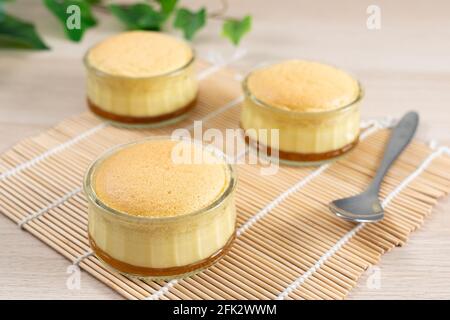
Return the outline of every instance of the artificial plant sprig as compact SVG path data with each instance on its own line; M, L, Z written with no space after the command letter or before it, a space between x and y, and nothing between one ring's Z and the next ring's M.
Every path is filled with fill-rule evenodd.
M246 16L242 19L226 16L228 5L227 0L221 0L221 7L218 11L209 13L206 7L194 10L181 6L179 0L155 0L137 1L133 3L124 3L116 1L96 0L42 0L43 4L60 22L67 38L76 42L81 41L86 31L96 26L98 22L94 14L96 10L102 10L114 16L130 30L148 30L161 31L171 21L175 29L179 30L187 40L192 40L207 23L208 19L219 19L223 21L222 30L222 35L230 40L234 45L238 45L245 34L251 30L252 20L250 16ZM49 49L37 32L33 24L22 20L6 13L5 3L15 0L0 0L0 48L5 47L40 49Z

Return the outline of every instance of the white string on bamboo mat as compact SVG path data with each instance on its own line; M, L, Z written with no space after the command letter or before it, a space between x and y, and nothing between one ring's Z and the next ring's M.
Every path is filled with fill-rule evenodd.
M106 123L102 123L74 137L59 145L54 147L31 159L30 160L20 164L15 167L8 170L0 174L0 181L16 174L37 164L43 160L72 146L82 140L90 136L98 131L102 129L106 126Z
M240 236L257 222L269 213L291 195L299 190L306 185L312 180L318 176L330 166L330 162L322 165L307 176L282 193L273 200L257 213L250 218L237 230L236 235L238 237ZM361 128L368 128L360 135L360 139L363 140L380 129L393 126L395 120L390 117L379 119L380 120L372 119L361 123ZM175 278L145 299L147 300L156 300L163 296L172 287L179 281Z
M50 210L60 205L81 191L81 187L77 187L56 200L45 207L37 211L32 214L27 216L20 221L19 221L18 225L21 229L27 223L33 219L34 219L45 213Z
M76 258L72 264L72 265L79 266L79 265L83 259L87 258L93 255L95 253L90 249L85 252L85 253L81 255L77 258Z
M218 60L214 61L214 65L211 67L200 72L199 73L197 77L200 81L208 77L212 74L223 68L229 64L238 60L242 58L247 54L247 50L245 49L237 49L231 58L227 60L222 58L221 55Z
M108 122L102 122L94 127L78 135L77 135L63 143L52 148L33 158L10 169L0 174L0 181L5 179L18 173L35 165L41 161L72 146L73 145L97 132L98 131L110 125ZM237 50L231 59L224 61L218 64L213 65L207 68L203 71L199 73L198 78L201 80L213 74L233 62L238 60L246 55L246 50ZM221 111L223 112L227 110L230 106ZM213 117L222 112L219 112L212 116Z
M158 290L151 295L145 298L144 300L158 300L167 293L169 292L170 288L171 288L178 283L178 279L172 279L163 286Z
M241 96L235 99L234 99L228 103L217 109L211 112L199 120L197 121L206 122L224 112L228 110L237 105L243 101L243 97ZM194 123L192 123L192 124L184 128L185 129L190 130L190 129L194 128Z
M386 197L382 203L383 207L392 201L392 199L396 197L403 189L423 172L435 158L440 156L445 153L449 155L449 148L445 146L441 146L427 157L416 170L405 179Z
M358 232L365 226L365 223L358 223L353 229L348 232L332 247L319 258L316 263L301 276L298 278L277 296L277 300L284 300L290 293L298 288L332 256L344 245ZM402 181L382 202L382 207L386 208L388 204L425 170L434 159L445 153L450 155L450 148L443 146L430 154L421 164L421 165Z

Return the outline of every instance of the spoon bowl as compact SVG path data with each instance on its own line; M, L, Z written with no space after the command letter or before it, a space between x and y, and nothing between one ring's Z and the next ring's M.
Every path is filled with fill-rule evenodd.
M332 201L329 205L329 209L338 216L347 220L359 222L373 222L381 220L384 216L384 212L383 207L379 200L378 196L383 178L386 174L393 163L410 142L416 131L419 120L419 115L415 112L407 112L393 129L381 163L375 176L366 191L358 195Z
M378 198L367 192L364 192L358 195L333 201L329 204L329 208L332 212L338 216L347 220L355 221L360 222L373 222L378 221L382 219L384 215L384 211L380 202Z

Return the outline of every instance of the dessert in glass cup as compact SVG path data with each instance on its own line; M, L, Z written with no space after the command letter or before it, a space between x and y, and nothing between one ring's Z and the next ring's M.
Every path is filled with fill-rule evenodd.
M257 69L250 73L244 81L243 86L245 97L242 108L240 126L248 132L246 138L252 144L263 144L269 149L277 149L281 161L290 164L317 164L339 156L349 151L357 144L360 130L360 104L363 94L360 84L352 76L341 70L331 66L315 62L296 60L290 60ZM259 141L257 134L258 129L279 129L279 141Z
M190 46L184 42L171 36L156 32L144 31L132 31L118 34L99 43L90 49L86 54L84 59L87 75L87 94L88 106L92 112L101 117L119 124L130 125L153 126L172 123L186 115L187 111L194 107L198 91L198 84L193 65L195 58L194 52Z
M170 278L188 275L208 267L224 255L235 237L236 217L234 198L236 179L233 166L227 163L224 154L212 147L205 146L198 142L183 140L174 140L164 137L154 137L116 147L106 153L92 164L85 177L84 189L88 199L89 225L89 240L94 253L106 264L125 274L146 278ZM190 152L200 155L201 161L174 161L174 156L183 153L189 157Z

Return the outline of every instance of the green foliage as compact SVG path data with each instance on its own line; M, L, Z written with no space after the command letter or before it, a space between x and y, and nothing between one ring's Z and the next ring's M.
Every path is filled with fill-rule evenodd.
M0 0L0 12L2 9L2 7L5 2L11 2L15 0Z
M77 42L81 40L86 30L96 25L97 21L92 11L92 7L107 8L109 12L124 24L128 30L150 30L161 31L170 17L174 16L173 26L181 31L186 39L192 40L205 25L208 17L206 7L195 11L178 6L179 0L142 0L129 4L110 4L105 6L105 0L41 0L48 9L61 23L68 39ZM48 49L48 47L38 34L33 24L6 13L5 6L15 0L0 0L0 48L15 48ZM246 16L242 20L236 19L226 19L223 25L222 35L230 40L234 45L238 45L244 35L250 31L252 20L250 16ZM224 18L216 14L211 14L209 18Z
M69 39L76 42L81 40L86 30L96 25L97 22L91 11L91 5L89 1L83 0L43 0L44 3L51 12L59 19L63 26L66 34Z
M176 17L174 23L174 27L182 30L184 37L189 40L192 40L194 36L201 28L205 26L206 22L206 10L207 9L203 8L196 12L183 8L179 8L176 13Z
M229 38L231 42L235 45L239 44L243 36L251 30L252 20L251 16L246 16L241 20L233 19L229 19L224 22L222 30L222 36Z
M164 14L169 15L173 12L177 4L178 0L157 0L161 7L161 10Z
M48 49L48 47L39 36L36 31L33 25L7 14L3 12L0 12L0 48L16 48L39 49Z
M162 12L157 11L148 4L144 3L138 3L133 5L122 5L112 4L108 6L111 13L124 23L128 29L135 30L153 30L157 31L161 30L161 27L167 16Z

